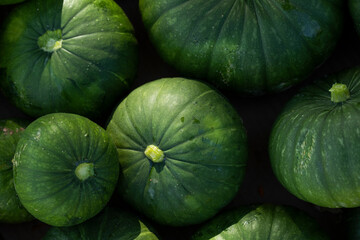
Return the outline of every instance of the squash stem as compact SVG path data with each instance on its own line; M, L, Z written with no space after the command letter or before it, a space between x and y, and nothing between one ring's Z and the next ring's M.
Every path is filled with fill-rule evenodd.
M94 170L94 164L92 163L82 163L78 165L75 170L75 174L78 178L79 180L83 181L95 175Z
M60 29L53 31L46 31L43 35L38 38L38 45L43 51L52 53L53 52L54 52L62 47L62 33Z
M154 145L149 145L144 152L148 159L149 159L155 163L158 163L163 161L164 159L164 155L163 151L156 146Z
M345 84L337 83L334 83L329 91L331 92L331 100L332 102L337 103L343 102L350 98L350 94L349 90Z

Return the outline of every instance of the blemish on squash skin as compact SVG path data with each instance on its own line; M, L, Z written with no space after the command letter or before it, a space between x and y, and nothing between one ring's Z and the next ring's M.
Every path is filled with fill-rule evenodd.
M180 119L183 124L184 122L184 117L180 117L182 118Z
M193 120L193 122L191 123L196 124L200 124L200 120L199 120L194 117Z

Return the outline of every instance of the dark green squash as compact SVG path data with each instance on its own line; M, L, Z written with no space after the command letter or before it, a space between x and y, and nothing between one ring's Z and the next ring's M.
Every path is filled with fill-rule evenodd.
M34 219L25 209L20 202L17 195L15 191L13 180L13 167L12 160L14 156L16 147L20 137L29 122L25 120L13 119L4 120L0 120L0 222L13 223L17 223L24 222Z
M342 0L261 0L144 0L140 0L140 8L145 26L153 43L164 60L174 67L181 73L193 78L206 79L218 87L248 94L262 94L268 92L281 91L304 79L331 54L341 34L342 24Z
M107 207L97 216L81 224L70 227L51 227L42 240L121 240L158 240L158 237L154 234L152 229L147 227L137 216L130 212L120 209Z
M198 81L180 78L166 78L148 83L136 89L127 96L116 109L107 127L107 131L114 140L117 147L121 168L119 189L124 199L148 217L162 224L178 226L194 224L201 222L213 216L235 196L243 179L246 163L247 150L246 135L241 119L235 110L225 98L212 88Z
M272 131L269 149L271 163L275 174L280 182L293 194L299 198L317 205L331 208L350 207L360 206L360 180L359 176L360 164L360 68L358 67L337 74L317 82L305 88L288 103L276 122Z
M295 208L288 206L286 206L267 204L260 205L242 206L219 215L205 224L193 235L192 240L207 240L214 239L237 240L309 240L330 240L329 236L322 230L317 222L305 213Z
M70 112L93 118L101 117L104 112L112 108L118 97L126 91L137 70L137 42L134 36L132 25L120 7L112 0L31 0L17 7L8 17L0 37L0 68L1 74L0 85L4 94L20 109L31 116L39 116L54 112Z
M14 177L15 189L24 207L36 218L50 225L57 226L69 226L81 223L99 213L108 202L116 186L119 173L119 165L115 146L104 129L88 119L78 115L63 113L56 113L43 116L31 123L24 132L17 146L14 161Z

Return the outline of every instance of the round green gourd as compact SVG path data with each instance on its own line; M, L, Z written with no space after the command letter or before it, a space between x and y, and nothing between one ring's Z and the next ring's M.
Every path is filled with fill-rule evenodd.
M24 222L34 219L25 209L20 202L14 188L13 177L13 167L12 160L14 156L16 147L20 137L22 134L25 128L29 123L25 120L14 119L10 119L6 120L0 120L0 222L13 223L17 223Z
M192 240L206 240L215 239L238 240L296 240L328 240L330 239L324 231L320 227L316 221L303 212L290 206L286 206L267 204L261 204L263 205L242 206L227 212L221 214L205 224L192 236Z
M42 240L120 240L158 240L158 238L148 226L143 223L137 216L130 212L120 209L107 207L97 216L81 224L70 227L51 227Z
M116 186L119 172L119 166L115 146L104 129L88 119L78 115L62 113L55 113L46 115L37 119L29 125L19 141L14 158L14 177L15 189L24 207L36 218L50 225L57 226L69 226L81 223L97 214L108 202Z
M0 85L4 94L9 97L19 109L32 116L39 116L54 112L72 112L92 118L101 117L103 113L111 108L119 96L127 90L136 72L137 66L137 42L134 36L132 25L120 7L112 0L31 0L17 7L8 17L0 37L0 68L1 74Z
M213 216L235 196L242 181L246 164L247 149L246 134L241 119L234 108L214 89L198 81L180 78L165 78L148 83L136 89L122 101L115 111L107 127L107 131L114 140L117 147L121 169L119 184L120 191L124 199L148 217L162 224L178 226L194 224L205 220Z
M331 208L350 207L360 206L360 180L358 176L360 169L360 126L359 122L360 116L360 68L353 68L319 81L305 88L288 103L276 122L271 133L269 150L272 167L277 178L290 192L299 198L317 205Z
M284 90L308 76L318 65L325 61L334 48L341 32L342 26L342 0L240 0L140 0L140 8L144 24L148 31L151 40L164 60L187 76L202 79L207 79L217 87L248 94L259 94Z

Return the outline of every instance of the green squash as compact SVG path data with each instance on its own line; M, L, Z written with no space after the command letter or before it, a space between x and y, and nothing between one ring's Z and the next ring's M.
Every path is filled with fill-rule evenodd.
M358 34L360 35L360 1L358 0L348 0L348 4L349 10L355 26L355 28Z
M130 212L120 209L106 207L104 211L95 217L81 224L70 227L51 227L43 239L44 240L120 240L158 240L158 237L153 232L151 228L149 229L137 216Z
M317 82L305 88L288 103L276 122L271 133L269 150L272 167L276 176L285 188L300 199L325 207L335 208L360 206L360 180L359 176L360 168L360 126L359 122L360 116L360 68L356 67L337 74Z
M54 113L38 118L27 127L18 143L14 159L14 177L15 189L24 207L36 218L50 225L57 226L69 226L81 223L99 213L108 202L116 186L119 173L119 167L115 145L111 140L105 130L87 118L77 115L65 113Z
M247 149L247 142L245 130L241 119L235 110L225 98L212 88L198 81L180 78L165 78L148 83L136 89L122 101L115 111L108 125L107 130L117 147L121 167L119 183L119 190L126 201L148 217L162 224L177 226L189 225L201 222L213 216L223 207L230 202L237 192L242 181L246 165Z
M7 120L3 119L5 120L0 120L0 222L13 223L17 223L24 222L34 219L25 209L20 202L17 195L15 191L13 180L13 167L12 160L14 156L16 147L19 140L25 128L29 124L26 120L12 119Z
M263 93L281 91L302 80L306 77L329 56L334 48L342 30L342 0L318 0L314 1L294 0L191 0L140 0L140 8L144 24L149 33L150 39L157 49L161 57L181 73L193 78L206 79L217 87L241 93L258 95Z
M0 0L0 5L17 4L16 3L24 2L26 0Z
M70 112L93 118L101 117L104 112L111 109L119 96L125 93L137 70L137 42L134 36L132 25L120 7L112 0L31 0L17 7L8 17L0 37L0 68L1 74L0 85L4 94L9 97L16 106L27 114L37 117L51 112Z
M208 240L212 239L237 240L308 240L328 240L330 239L315 220L303 212L295 208L288 206L286 206L267 204L262 205L242 206L227 212L221 214L205 224L192 236L192 240Z

